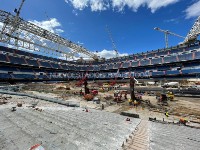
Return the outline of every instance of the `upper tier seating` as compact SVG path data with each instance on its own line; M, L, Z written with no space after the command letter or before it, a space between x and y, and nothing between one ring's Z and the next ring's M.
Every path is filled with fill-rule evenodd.
M0 71L6 71L9 72L18 71L20 70L15 67L5 66L0 66Z
M27 65L27 64L24 59L25 58L21 58L12 56L8 56L10 61L10 63L14 64L18 64Z
M4 73L0 73L0 79L10 79L13 78L9 75L11 74Z
M61 67L57 64L52 62L50 63L52 67L52 68L57 69L61 69Z
M200 51L199 51L195 53L195 59L200 59Z
M2 51L10 53L14 53L14 49L13 49L6 47L0 46L0 51Z
M158 51L160 52L156 53L156 56L164 56L168 55L168 51L164 50L161 50L163 51Z
M0 54L0 62L4 62L8 63L8 62L7 58L5 54Z
M12 74L12 76L16 79L35 79L35 75L27 74Z
M48 63L50 62L39 61L42 67L51 68L53 67Z
M124 62L122 65L123 68L128 68L130 66L130 62Z
M170 56L168 57L164 57L163 60L164 58L164 63L168 63L177 62L177 60L176 56Z
M157 64L162 64L162 58L155 58L151 60L151 63L152 65Z
M113 64L109 64L106 69L108 70L113 69L114 65Z
M131 67L138 67L138 61L132 61L131 63Z
M150 61L151 60L148 59L140 61L140 66L145 66L150 65Z
M176 75L180 74L179 70L167 70L166 73L166 75Z
M200 68L196 68L198 69L192 69L182 70L182 74L193 74L200 73Z
M193 60L192 55L192 53L188 53L190 54L186 54L178 55L179 61Z
M29 66L32 66L39 67L37 60L30 59L26 59L27 62Z

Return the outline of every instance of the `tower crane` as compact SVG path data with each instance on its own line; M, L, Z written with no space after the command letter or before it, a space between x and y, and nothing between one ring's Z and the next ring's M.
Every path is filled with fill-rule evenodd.
M118 53L117 48L114 41L112 37L111 31L109 29L107 25L106 24L106 29L108 33L110 39L112 43L113 49L116 53L116 57L118 57Z
M168 35L173 35L178 37L183 38L185 39L186 38L182 36L174 33L167 30L164 30L157 27L156 27L153 29L164 33L165 35L165 44L167 49L168 47Z

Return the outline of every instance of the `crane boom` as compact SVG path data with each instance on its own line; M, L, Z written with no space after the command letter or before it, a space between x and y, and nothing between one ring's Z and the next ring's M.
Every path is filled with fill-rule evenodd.
M175 33L171 32L170 31L161 29L157 27L156 27L153 29L164 33L165 35L165 40L166 48L168 48L168 35L172 35L182 38L186 38L182 36Z

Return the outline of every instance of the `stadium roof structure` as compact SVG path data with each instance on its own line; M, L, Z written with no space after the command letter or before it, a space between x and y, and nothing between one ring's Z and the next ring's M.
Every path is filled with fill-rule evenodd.
M94 59L98 59L97 55L83 47L79 45L74 43L71 41L61 37L58 35L40 27L30 22L24 20L17 15L12 15L12 14L2 10L0 10L0 20L3 24L3 26L0 31L0 42L15 46L20 48L29 50L40 51L41 53L45 53L49 55L53 54L62 57L71 57L75 55L76 54L83 54L88 56Z

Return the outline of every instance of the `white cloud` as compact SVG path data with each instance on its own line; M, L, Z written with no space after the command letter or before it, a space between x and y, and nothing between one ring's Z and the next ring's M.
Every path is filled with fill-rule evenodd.
M40 21L34 20L32 21L28 21L36 25L49 31L56 34L59 34L64 32L61 28L60 30L61 25L56 18L51 18L50 20Z
M91 0L90 2L90 6L92 11L102 11L107 9L108 5L107 5L101 0Z
M147 0L148 6L151 10L152 14L153 13L158 9L162 7L165 7L171 4L177 3L179 0L149 0L148 2Z
M99 52L95 53L96 54L102 58L107 58L105 59L116 57L116 52L113 50L104 50L106 49L103 50ZM127 53L118 53L118 56L126 56L129 54Z
M116 52L113 50L104 50L106 49L103 50L98 52L94 52L94 54L95 54L101 58L106 58L107 59L116 57ZM89 60L93 59L88 56L84 54L79 54L78 58L77 56L72 57L74 58L71 57L67 59L70 60L76 60L80 59L81 56L84 60ZM128 53L119 53L118 56L128 56Z
M177 2L181 0L65 0L66 3L71 3L75 9L82 10L88 7L92 8L91 9L91 11L103 11L108 9L111 8L120 12L123 11L126 6L136 12L137 11L139 7L143 7L146 6L150 9L153 14L154 12L162 7L165 7L171 4L177 3Z
M185 10L186 14L186 17L187 19L200 16L200 0L190 6Z

